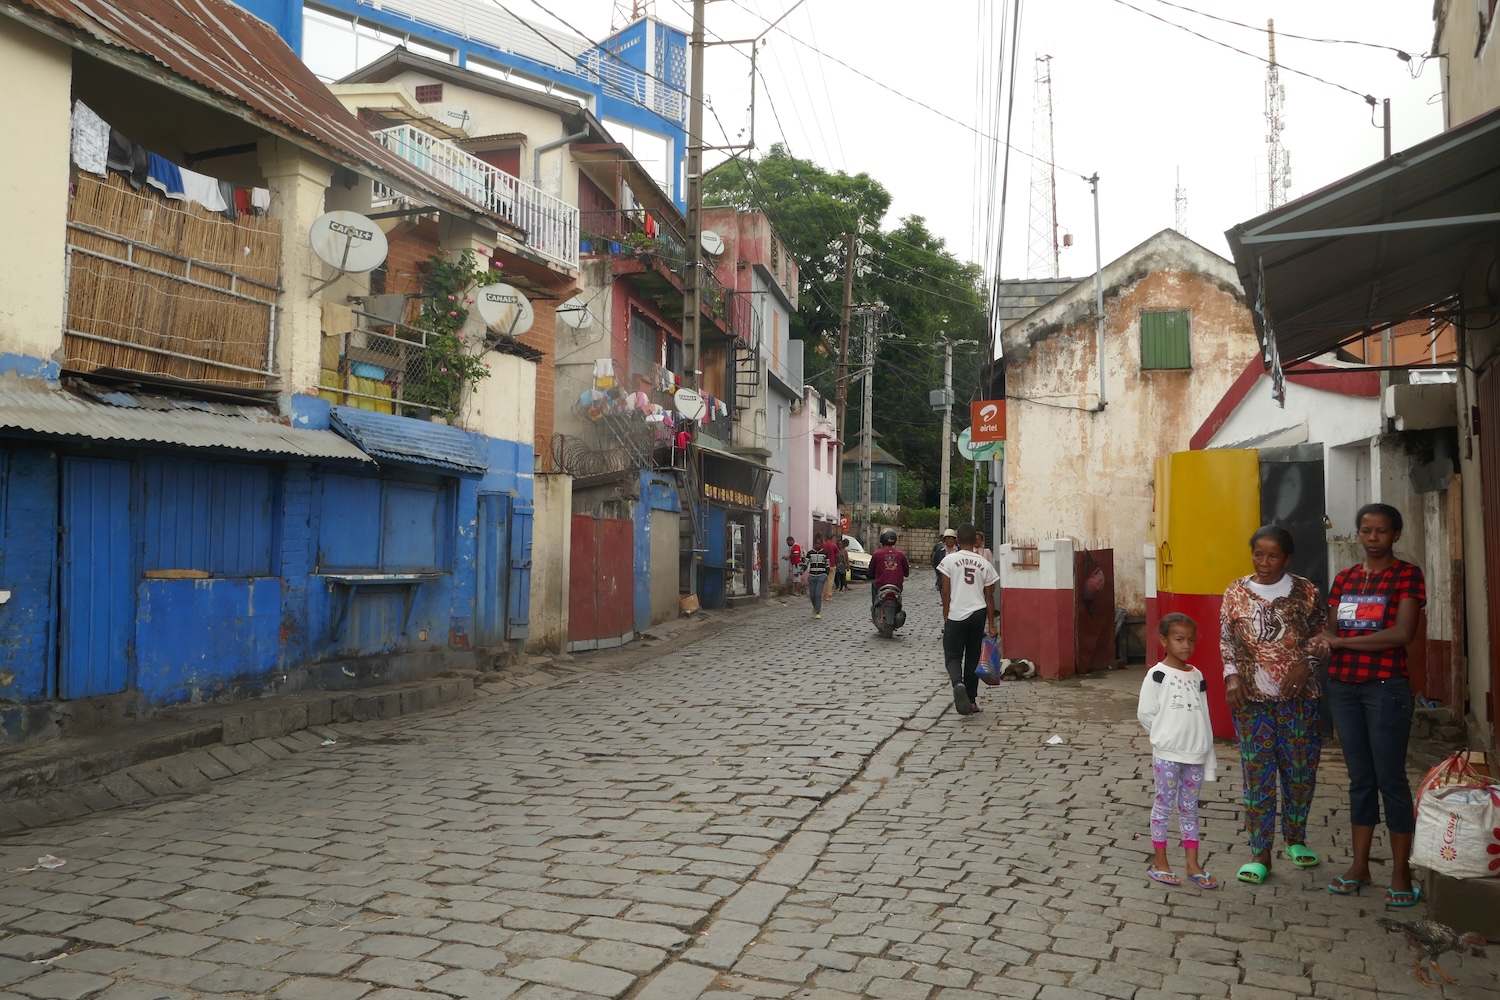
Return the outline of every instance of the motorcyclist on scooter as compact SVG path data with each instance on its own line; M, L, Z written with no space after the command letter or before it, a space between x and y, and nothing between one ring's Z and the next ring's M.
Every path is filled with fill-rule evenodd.
M882 586L893 585L899 589L904 588L904 582L910 573L910 565L905 553L896 548L897 534L893 529L887 528L880 535L881 547L872 554L869 570L871 581L872 610L877 602L877 596Z

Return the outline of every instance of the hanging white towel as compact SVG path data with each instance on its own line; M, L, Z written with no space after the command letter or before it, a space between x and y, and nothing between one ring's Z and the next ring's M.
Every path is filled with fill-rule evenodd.
M212 212L224 212L228 206L224 200L219 181L215 178L192 171L182 167L180 171L184 194L187 200L201 205Z
M71 152L73 161L80 169L99 175L105 175L110 125L81 101L75 100L71 122Z
M271 193L268 189L262 188L252 188L251 193L251 204L253 209L259 213L263 214L268 213L270 207L271 197Z

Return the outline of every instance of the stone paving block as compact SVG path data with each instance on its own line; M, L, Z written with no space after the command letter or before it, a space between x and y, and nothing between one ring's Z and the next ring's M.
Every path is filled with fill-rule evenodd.
M427 990L450 996L478 1000L505 1000L526 985L518 980L485 975L473 970L459 970L446 973L431 980L424 985Z
M590 945L578 954L578 960L589 964L618 969L637 975L649 973L662 965L668 957L668 953L662 950L619 941L601 940Z
M158 761L127 768L124 773L154 797L168 796L178 794L182 789L165 773Z
M787 886L756 882L750 882L729 898L716 914L717 919L746 923L760 924L769 919L772 912L782 901L789 891Z
M716 970L679 962L670 965L652 978L635 996L635 1000L682 1000L703 995L704 991L719 977Z
M39 1000L81 1000L115 984L114 978L84 972L61 970L54 970L13 987L14 991Z
M370 959L349 974L349 978L385 985L415 989L421 986L428 980L447 971L442 966L432 963L385 957L376 957Z
M156 768L180 788L186 790L197 790L207 786L211 779L194 765L185 755L162 758L155 762Z
M113 975L141 961L143 956L133 953L101 948L70 952L72 953L54 960L51 967L107 975Z
M372 956L402 959L413 959L421 957L438 947L438 942L425 938L391 934L371 934L353 946L353 950Z
M68 940L58 937L21 934L0 939L0 956L21 961L30 962L55 955L67 949Z
M466 944L456 943L442 946L423 955L424 960L452 968L477 970L483 972L488 972L509 961L503 951Z
M0 986L8 986L37 976L45 971L45 967L34 965L30 962L11 958L0 958Z
M585 938L599 938L629 942L664 949L676 949L691 940L687 934L675 927L639 921L630 921L595 916L577 926L572 932L575 936Z
M590 993L612 998L619 998L634 985L636 977L621 971L558 958L541 958L524 962L507 970L507 975L520 980Z
M201 935L170 931L159 933L133 942L131 948L148 954L178 957L187 957L220 943L220 939Z
M99 783L106 792L116 800L124 804L133 804L145 801L154 797L153 793L149 791L125 772L121 771L107 775L100 779Z
M70 936L83 941L112 946L123 945L153 933L151 928L111 918L104 918L72 928L69 932Z
M300 950L289 953L272 962L269 968L277 971L307 976L337 977L351 967L367 959L364 955L329 951Z
M277 985L287 979L287 975L258 969L235 966L225 966L193 981L190 985L193 989L209 993L228 994L245 994L262 997L268 996Z
M251 770L256 764L239 752L239 746L231 745L231 741L226 738L223 745L211 746L205 749L213 758L234 774L239 774ZM235 745L248 743L249 737L247 732L244 739L232 741Z
M196 959L209 962L226 963L259 967L270 964L289 950L277 945L248 943L237 941L224 941L196 955Z
M358 1000L375 988L368 984L343 982L329 979L301 977L288 980L276 988L275 1000Z

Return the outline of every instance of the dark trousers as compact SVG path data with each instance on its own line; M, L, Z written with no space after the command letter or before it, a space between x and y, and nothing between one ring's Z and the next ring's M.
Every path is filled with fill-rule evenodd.
M977 697L979 682L977 670L987 623L987 613L985 609L980 609L962 620L945 620L943 638L945 664L952 686L964 685L971 702Z
M1393 834L1413 834L1415 825L1412 795L1406 769L1407 749L1415 702L1407 678L1395 677L1390 679L1352 683L1329 679L1325 696L1343 752L1350 781L1349 794L1351 825L1375 827L1380 821L1382 798L1386 825Z

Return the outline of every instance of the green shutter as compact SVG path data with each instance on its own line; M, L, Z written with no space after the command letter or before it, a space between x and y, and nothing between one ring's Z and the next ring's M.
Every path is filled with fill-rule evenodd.
M1189 312L1185 311L1143 312L1140 316L1141 342L1141 366L1143 370L1158 369L1191 369L1189 329Z

